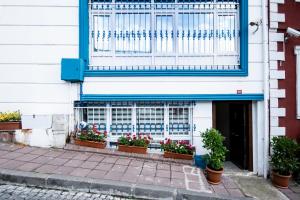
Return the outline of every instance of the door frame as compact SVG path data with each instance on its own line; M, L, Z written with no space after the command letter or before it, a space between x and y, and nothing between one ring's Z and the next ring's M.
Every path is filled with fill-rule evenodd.
M251 101L213 101L212 106L212 118L213 122L212 124L213 128L216 128L217 124L217 111L216 104L219 103L225 103L229 105L232 104L244 104L248 107L245 108L249 111L247 113L248 115L248 135L247 139L248 143L247 156L248 167L248 171L253 171L253 124L252 111L253 107L252 106L253 102Z

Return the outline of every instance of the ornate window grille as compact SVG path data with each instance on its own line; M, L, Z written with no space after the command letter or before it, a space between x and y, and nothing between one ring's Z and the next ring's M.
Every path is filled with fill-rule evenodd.
M156 143L157 142L169 137L173 140L184 140L191 141L192 132L193 104L189 103L173 102L175 103L159 102L129 102L125 103L108 102L97 105L98 102L93 102L87 105L80 102L75 103L75 122L76 130L80 130L80 124L83 120L91 126L95 124L99 131L107 131L109 134L109 141L116 142L119 137L128 133L134 134L151 135Z
M239 69L239 42L240 38L239 31L239 0L192 0L188 1L180 0L167 0L163 1L151 0L129 0L125 1L119 0L91 0L89 5L90 17L90 70L168 70L181 69L196 70L203 69L207 70L226 69Z

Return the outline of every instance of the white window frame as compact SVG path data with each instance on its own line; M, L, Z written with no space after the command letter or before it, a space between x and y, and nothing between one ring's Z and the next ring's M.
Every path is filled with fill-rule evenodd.
M110 51L105 51L93 52L93 39L91 36L92 26L90 26L90 35L89 33L90 41L90 70L127 70L127 67L134 69L137 69L131 57L145 58L144 66L141 65L141 61L139 60L137 65L146 68L149 66L149 68L173 68L173 66L185 68L185 66L191 66L195 63L197 63L201 66L203 65L205 69L213 69L213 66L218 66L222 69L220 65L229 66L230 69L235 69L240 63L240 37L236 37L234 45L235 49L234 51L223 52L217 49L217 47L220 41L214 36L213 48L212 52L192 53L179 53L178 48L179 39L175 37L173 39L173 51L162 53L158 53L156 47L156 41L158 38L152 38L150 42L150 53L144 53L140 52L134 53L127 52L121 53L116 53L116 41L113 36L111 39ZM151 14L151 27L152 35L156 21L156 16L161 14L164 15L173 15L173 27L174 35L177 35L177 24L179 13L184 12L191 13L195 12L197 13L200 11L196 9L180 10L177 6L183 3L178 3L175 0L176 9L157 10L151 9L149 10ZM139 12L139 10L120 10L113 9L109 10L88 11L90 16L97 15L111 15L111 27L110 29L113 35L116 28L115 25L115 17L116 13L125 12ZM235 30L239 30L240 25L239 10L228 8L227 12L224 12L224 14L236 16ZM212 12L214 16L214 30L216 30L217 6ZM107 5L111 4L111 6L117 5L114 0L110 3L100 3ZM225 59L224 63L219 62L218 55ZM153 6L154 0L149 3L145 3ZM124 63L128 63L128 66L123 67ZM90 24L92 24L92 17L90 17ZM222 15L222 11L218 14ZM189 3L185 4L189 6ZM166 66L160 66L166 64ZM238 32L236 32L237 36Z
M296 103L297 119L300 119L300 46L296 46L295 48L296 62Z
M161 105L155 105L151 106L147 105L143 106L137 106L137 103L133 103L130 105L126 105L122 106L116 105L114 106L109 103L105 103L107 104L102 106L84 107L75 107L75 125L77 129L80 128L80 122L84 121L84 117L83 110L89 110L91 111L86 113L92 115L86 117L91 120L85 121L90 125L101 123L101 124L105 123L103 120L99 120L100 116L98 112L94 111L102 110L104 115L100 117L102 118L106 120L106 130L109 133L107 138L108 142L117 142L119 137L128 133L137 134L137 124L138 126L137 118L140 116L137 116L137 109L150 110L151 114L147 114L147 118L151 117L149 121L150 125L157 124L156 114L152 115L151 113L153 113L151 109L164 109L163 114L164 113L162 122L163 124L163 129L162 134L157 133L152 135L154 142L158 142L164 140L165 138L169 138L172 140L184 140L192 142L193 128L193 103L187 104L170 105L170 103L164 103ZM188 113L188 120L189 128L185 134L179 130L177 134L170 134L170 122L171 122L169 110L170 109L180 109L184 108ZM113 109L119 109L122 114L119 122L114 124L123 124L123 114L120 110L124 109L131 112L131 119L129 123L127 120L125 124L131 123L130 124L129 130L119 131L114 131L114 135L111 130L113 119ZM104 131L103 127L100 131ZM145 132L145 134L149 134L149 132ZM143 123L146 124L145 120Z

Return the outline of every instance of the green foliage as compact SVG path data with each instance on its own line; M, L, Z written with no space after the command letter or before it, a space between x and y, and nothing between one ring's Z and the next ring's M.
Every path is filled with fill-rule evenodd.
M149 136L144 135L146 136L137 135L139 136L133 135L132 138L130 134L125 135L127 136L121 136L118 140L118 144L120 145L133 146L144 147L148 147L149 144L151 139L153 139Z
M185 141L180 141L178 142L172 141L169 139L167 139L164 143L163 141L159 144L161 144L161 148L162 150L174 153L185 154L193 155L195 148L191 145L189 144Z
M223 167L228 150L227 149L223 144L225 137L222 136L218 130L211 128L213 129L207 129L205 132L201 133L203 140L204 145L202 146L208 150L208 154L203 158L206 160L208 167L215 170L221 170Z
M16 121L20 121L21 119L21 115L19 111L14 111L16 112L0 112L0 122L7 122Z
M271 158L270 163L274 171L279 173L281 175L289 175L293 172L299 168L300 162L299 164L299 159L297 156L297 154L299 150L299 145L293 140L284 136L276 136L278 137L273 137L271 142L272 150Z

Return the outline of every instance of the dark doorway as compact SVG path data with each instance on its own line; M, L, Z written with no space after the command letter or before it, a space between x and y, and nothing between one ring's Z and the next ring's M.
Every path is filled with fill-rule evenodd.
M243 169L252 170L252 112L251 114L252 107L252 103L248 101L244 101L242 102L214 102L214 127L217 129L226 137L225 144L229 151L226 159L232 162L240 168Z

